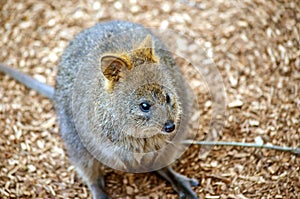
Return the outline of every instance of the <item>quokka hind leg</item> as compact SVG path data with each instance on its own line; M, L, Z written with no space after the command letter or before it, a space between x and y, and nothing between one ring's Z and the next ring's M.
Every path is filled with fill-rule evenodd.
M189 178L178 173L171 168L171 166L167 166L167 167L161 169L155 172L159 174L159 175L170 183L174 189L178 194L181 199L198 199L198 198L197 194L193 191L192 187L200 185L199 184L199 183L196 179L192 178Z
M104 190L105 183L104 182L103 172L101 170L101 165L97 160L92 158L93 159L91 159L87 161L82 161L75 163L78 172L83 179L87 184L92 193L93 199L110 199L107 195Z

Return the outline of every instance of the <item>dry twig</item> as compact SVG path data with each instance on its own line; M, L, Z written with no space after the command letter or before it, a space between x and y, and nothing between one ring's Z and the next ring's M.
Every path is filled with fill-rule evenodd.
M217 141L197 141L189 140L185 140L181 142L184 144L193 144L209 146L217 146L215 145L222 146L234 146L247 147L262 148L275 150L293 153L293 154L300 155L300 148L296 148L288 147L283 146L283 147L275 145L267 144L248 143L236 142Z

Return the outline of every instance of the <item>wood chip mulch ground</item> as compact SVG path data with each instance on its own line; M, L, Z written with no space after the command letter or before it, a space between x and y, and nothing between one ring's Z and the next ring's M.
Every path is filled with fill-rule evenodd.
M0 61L24 72L39 80L54 86L59 58L68 43L76 33L99 22L115 19L129 20L149 27L168 28L185 34L199 43L213 60L223 78L226 94L227 106L223 129L217 140L227 141L254 142L259 138L265 143L283 146L300 147L300 2L295 0L238 0L160 1L101 1L91 0L87 1L29 0L0 1ZM64 146L60 138L53 105L51 101L28 89L7 76L0 73L0 198L91 198L90 192L69 162ZM194 188L200 198L214 199L221 198L242 199L251 198L280 198L293 199L300 198L300 156L293 154L271 150L237 147L212 147L205 159L200 153L201 146L192 145L189 149L175 165L176 170L190 177L196 178L201 182L201 186ZM130 174L107 169L106 186L111 198L178 198L169 184L152 174ZM209 124L210 98L203 97L198 111L203 124ZM209 132L209 126L202 125L200 131L202 140Z

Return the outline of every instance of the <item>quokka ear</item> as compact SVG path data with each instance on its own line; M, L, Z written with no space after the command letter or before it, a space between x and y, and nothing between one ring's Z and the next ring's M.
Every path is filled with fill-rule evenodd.
M106 79L106 89L111 92L116 82L118 82L122 77L125 70L130 69L131 66L130 65L129 60L126 59L121 56L115 55L105 55L101 57L101 66L102 72Z
M145 38L134 51L134 57L138 59L140 59L139 58L151 63L158 63L159 59L158 58L155 54L155 50L153 40L152 42L152 38L150 34L148 34Z

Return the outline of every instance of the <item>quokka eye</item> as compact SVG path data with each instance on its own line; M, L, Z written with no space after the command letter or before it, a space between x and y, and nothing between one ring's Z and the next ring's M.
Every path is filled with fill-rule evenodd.
M149 111L151 107L151 105L147 102L143 102L138 106L140 106L140 110L144 112L149 112Z
M167 93L166 96L166 101L169 105L171 103L171 99L169 95Z

